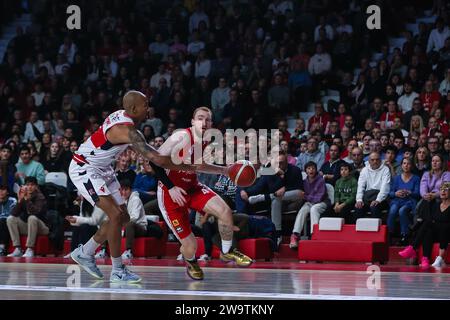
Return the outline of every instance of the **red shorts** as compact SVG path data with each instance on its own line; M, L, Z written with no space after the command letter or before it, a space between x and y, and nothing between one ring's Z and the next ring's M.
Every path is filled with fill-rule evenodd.
M195 187L188 191L185 197L187 203L183 206L179 206L177 203L173 202L166 187L159 184L157 194L159 207L166 222L174 234L179 240L186 238L192 232L189 220L189 209L195 210L202 214L205 214L203 210L207 202L217 194L205 185L199 183Z

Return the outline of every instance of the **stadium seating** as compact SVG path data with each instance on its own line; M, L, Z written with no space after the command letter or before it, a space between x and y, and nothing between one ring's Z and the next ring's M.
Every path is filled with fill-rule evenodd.
M358 219L357 225L345 225L342 218L322 218L318 225L314 225L314 231L311 240L300 241L298 249L298 258L302 261L334 261L357 262L378 262L383 263L389 260L388 234L386 226L382 225L380 219Z
M135 258L136 257L151 257L155 256L159 258L165 255L166 251L167 235L167 228L165 222L161 221L156 223L163 229L163 238L159 239L152 237L139 237L135 239L132 251ZM123 236L121 243L121 250L123 251L125 250L126 240Z
M50 241L49 240L48 236L44 235L41 235L37 236L36 242L34 250L34 254L37 256L44 256L55 253L55 251L52 246ZM22 235L21 237L20 235L20 241L23 251L26 247L27 236L26 235ZM14 247L11 240L9 247L9 253L11 253L14 251Z

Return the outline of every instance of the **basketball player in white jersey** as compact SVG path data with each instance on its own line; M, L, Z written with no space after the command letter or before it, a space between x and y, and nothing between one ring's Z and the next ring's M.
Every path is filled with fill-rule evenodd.
M124 150L130 146L136 151L152 162L158 178L169 190L170 198L175 202L183 205L186 201L184 197L185 191L172 184L162 168L188 170L195 170L193 166L182 164L176 167L168 156L162 156L154 148L147 144L142 134L135 128L148 117L148 102L145 95L137 91L128 91L123 98L124 110L117 111L109 115L105 120L102 126L85 141L74 154L69 169L69 176L84 199L97 206L107 214L108 218L101 226L96 234L85 244L80 246L71 253L71 258L80 265L90 274L99 279L103 279L103 275L95 263L94 255L97 248L107 240L109 245L112 262L112 269L110 279L113 282L125 281L131 283L141 282L141 278L126 268L121 259L121 227L129 221L129 216L119 190L120 187L111 164Z

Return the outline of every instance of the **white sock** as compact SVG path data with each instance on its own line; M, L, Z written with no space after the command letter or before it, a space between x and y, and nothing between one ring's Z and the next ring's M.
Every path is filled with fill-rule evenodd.
M113 257L111 257L112 262L112 266L114 270L121 270L123 265L121 256L115 258Z
M227 254L229 251L232 245L232 240L223 240L222 238L222 252L225 254Z
M95 252L97 249L101 244L97 243L92 236L87 243L83 245L82 250L83 253L87 255L93 256L95 253Z

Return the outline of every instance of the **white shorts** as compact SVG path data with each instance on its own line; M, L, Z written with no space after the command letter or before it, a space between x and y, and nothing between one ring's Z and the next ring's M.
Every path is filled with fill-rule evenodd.
M111 195L119 206L125 203L120 193L120 185L117 179L114 171L112 167L106 168L98 168L85 164L81 166L72 160L69 167L69 176L80 194L94 207L100 196L106 196Z

